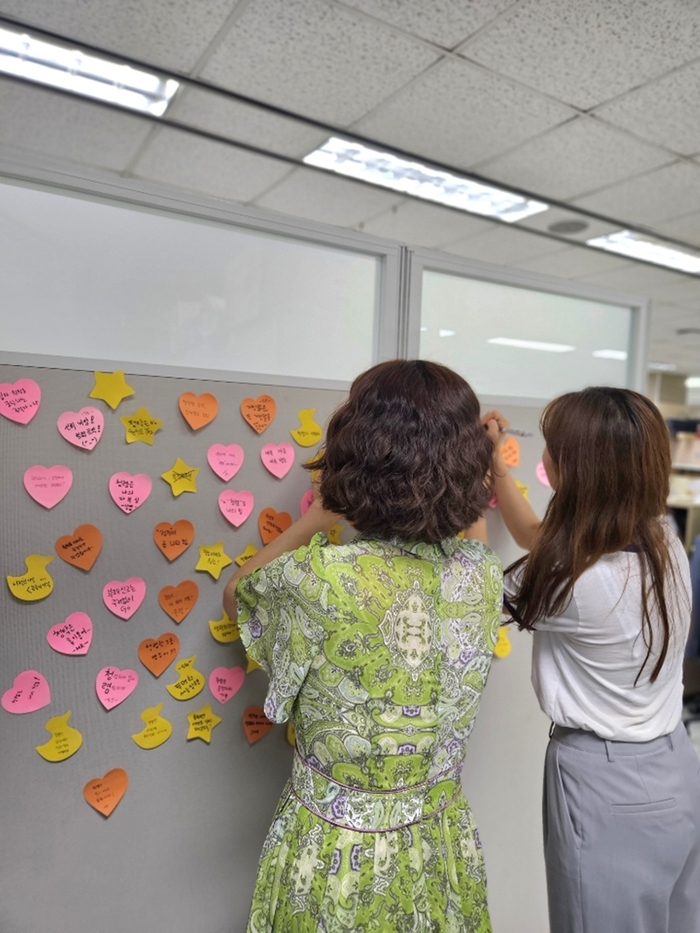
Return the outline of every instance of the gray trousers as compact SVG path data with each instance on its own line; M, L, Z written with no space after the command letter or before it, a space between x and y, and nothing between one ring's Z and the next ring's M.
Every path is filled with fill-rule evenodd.
M546 755L543 808L545 857L551 933L700 933L700 763L682 724L671 734L642 744L606 741L589 732L555 727Z

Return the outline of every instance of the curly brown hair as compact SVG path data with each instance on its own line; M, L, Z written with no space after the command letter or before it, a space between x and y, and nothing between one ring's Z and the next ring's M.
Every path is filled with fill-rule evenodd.
M348 400L335 411L329 422L323 454L307 468L321 471L320 493L324 508L343 515L359 532L383 538L396 538L409 542L440 542L474 523L485 511L492 493L491 466L493 446L480 422L479 402L467 381L451 370L434 362L395 360L378 364L360 375L352 384Z

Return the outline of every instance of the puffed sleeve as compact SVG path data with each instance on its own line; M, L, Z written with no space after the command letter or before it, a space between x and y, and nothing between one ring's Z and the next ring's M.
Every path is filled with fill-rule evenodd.
M265 566L240 579L236 588L239 627L242 641L249 656L262 666L271 679L264 707L268 718L275 722L284 722L289 718L293 705L313 661L320 651L324 638L330 588L323 576L323 562L321 552L327 540L325 535L317 534L309 545L282 555Z

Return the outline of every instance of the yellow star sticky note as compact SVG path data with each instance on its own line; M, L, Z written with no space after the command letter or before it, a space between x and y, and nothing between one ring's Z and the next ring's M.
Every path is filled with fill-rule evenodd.
M199 738L208 743L211 741L211 736L212 730L223 720L215 714L214 714L209 703L206 703L200 710L191 712L187 716L189 727L187 735L187 740Z
M196 478L199 472L199 467L189 467L179 456L170 471L161 474L161 478L165 480L171 487L172 493L176 497L185 492L196 493L197 489L196 482Z
M246 672L249 673L255 670L262 670L262 666L253 659L246 654L247 664L247 668Z
M135 390L125 382L125 373L121 370L110 373L94 371L95 385L89 394L89 398L104 400L112 409L116 409L122 400L135 394Z
M204 545L199 547L200 556L194 570L208 572L214 579L218 580L223 569L232 563L232 559L225 553L223 541L213 545Z
M126 442L130 444L134 442L141 441L152 446L155 433L163 426L163 422L153 417L144 406L142 407L132 415L119 418L126 429Z
M240 638L240 631L237 623L232 621L224 611L222 620L210 620L208 624L211 633L214 639L222 643L228 643L233 642Z
M340 533L342 529L342 524L337 524L332 526L327 535L329 543L335 545L341 545Z
M253 544L248 544L245 550L235 558L235 562L240 568L253 556L259 551Z

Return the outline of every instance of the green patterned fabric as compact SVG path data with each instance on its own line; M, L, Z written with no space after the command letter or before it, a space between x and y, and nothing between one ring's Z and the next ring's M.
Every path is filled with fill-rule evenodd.
M477 831L460 786L461 765L489 669L500 622L502 575L500 561L486 546L472 540L449 539L436 546L358 537L349 545L331 546L324 535L316 535L309 546L283 556L240 580L237 591L240 632L248 653L271 677L264 711L276 723L292 718L298 739L293 773L280 801L262 853L247 933L490 933L484 866Z

